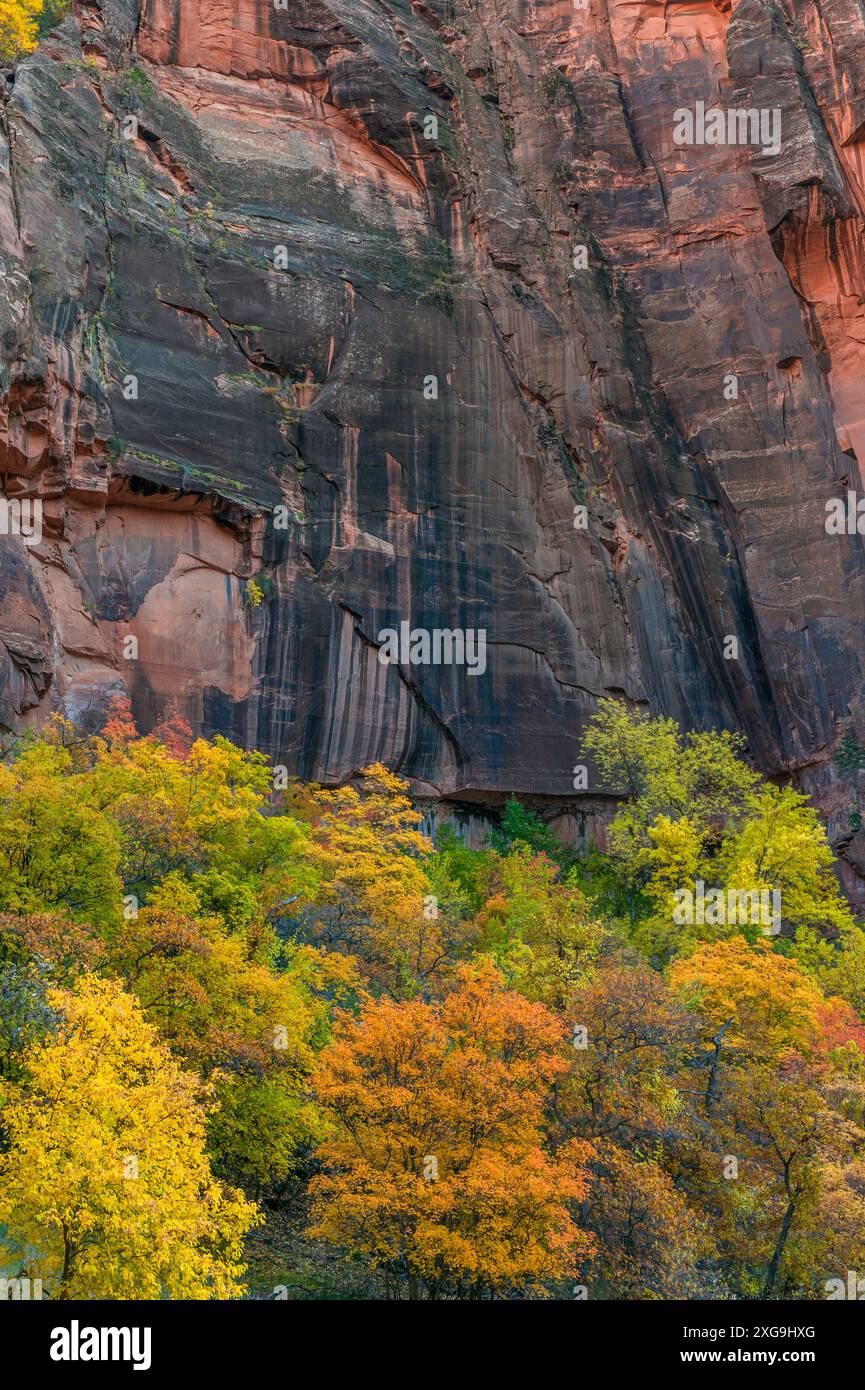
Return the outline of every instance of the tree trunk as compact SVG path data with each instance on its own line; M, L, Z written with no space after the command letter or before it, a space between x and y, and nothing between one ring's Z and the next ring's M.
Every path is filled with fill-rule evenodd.
M768 1267L766 1281L762 1296L763 1300L770 1298L774 1288L780 1264L788 1238L791 1225L795 1210L795 1201L789 1200L773 1255Z

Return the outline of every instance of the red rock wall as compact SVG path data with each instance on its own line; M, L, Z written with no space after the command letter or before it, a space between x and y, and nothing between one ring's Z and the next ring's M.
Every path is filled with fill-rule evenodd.
M9 724L97 706L112 685L126 684L145 723L175 699L195 724L256 744L304 775L336 781L378 756L407 771L420 791L482 805L517 790L563 817L583 814L572 784L581 730L600 696L613 693L692 725L742 729L759 766L814 790L852 863L859 851L846 830L852 789L840 782L830 759L847 728L863 736L863 539L825 533L826 500L863 487L858 461L865 446L862 147L865 18L856 0L741 0L737 3L523 3L519 0L225 2L90 0L20 68L4 94L0 190L1 465L8 495L37 494L46 507L43 543L0 545L2 719ZM486 631L488 671L381 666L377 634L401 622ZM696 104L781 113L780 147L676 144L674 112ZM606 790L595 782L583 802L594 817ZM248 604L250 577L264 582L265 603ZM130 371L140 382L137 400L123 396Z

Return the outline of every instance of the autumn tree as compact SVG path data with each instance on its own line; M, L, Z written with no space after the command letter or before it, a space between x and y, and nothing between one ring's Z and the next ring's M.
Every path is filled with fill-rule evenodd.
M188 756L195 741L192 729L188 722L180 713L177 705L172 703L168 707L162 717L153 728L151 736L163 744L171 756L182 761Z
M150 737L100 745L93 770L82 780L82 794L94 796L119 832L122 852L120 867L126 894L145 904L155 886L172 873L192 883L206 911L217 914L232 929L275 914L286 897L303 898L318 880L305 852L309 831L290 816L266 813L273 777L263 755L245 752L219 736L211 741L199 739L185 753Z
M7 62L12 61L33 51L37 45L39 33L39 19L44 7L44 0L0 0L0 60Z
M603 699L591 721L583 743L604 782L625 799L612 825L612 842L616 852L636 875L645 867L642 854L649 844L649 829L662 815L673 821L689 816L705 835L737 824L745 817L761 779L742 759L743 739L728 732L683 732L671 718L653 718L616 700Z
M0 908L25 912L63 911L76 920L86 920L110 935L120 920L126 898L140 905L169 873L191 880L204 907L234 929L276 915L285 899L301 900L315 889L318 873L305 852L309 831L288 815L267 815L271 775L263 756L245 753L224 739L198 740L182 758L154 739L128 737L122 712L115 721L115 737L90 739L87 754L51 734L24 745L17 759L0 770Z
M699 1045L699 1027L658 974L641 962L629 963L612 960L599 970L596 977L575 995L568 1012L571 1032L568 1073L559 1081L557 1092L559 1108L571 1131L594 1141L605 1138L646 1151L671 1137L683 1107L678 1085L685 1060Z
M748 1201L748 1219L744 1242L740 1244L740 1262L744 1276L742 1292L769 1299L810 1282L811 1272L827 1258L824 1233L813 1228L825 1188L827 1166L851 1160L862 1146L863 1132L840 1117L828 1102L817 1071L802 1058L791 1053L775 1068L762 1063L747 1068L737 1076L737 1089L726 1096L725 1109L734 1120L739 1168L740 1198Z
M103 956L103 946L98 934L85 924L73 923L60 915L0 913L0 1078L20 1079L23 1071L23 1057L28 1048L51 1031L57 1020L47 1001L47 992L52 985L70 985L84 969L98 966Z
M72 755L68 749L44 739L28 744L13 765L0 767L0 908L25 913L60 911L77 920L108 929L118 922L122 901L120 833L87 778L72 773Z
M586 1197L589 1146L575 1139L552 1153L545 1144L544 1113L555 1078L562 1072L560 1023L543 1007L507 990L490 965L461 968L458 987L438 1003L368 1001L358 1019L346 1018L322 1058L315 1080L315 1091L334 1126L320 1152L325 1170L312 1182L312 1236L333 1243L381 1272L390 1291L412 1297L492 1297L512 1292L542 1292L544 1285L571 1275L590 1252L590 1242L575 1220L576 1205Z
M805 1258L801 1262L803 1269L802 1285L812 1297L827 1298L831 1292L830 1281L841 1278L846 1296L846 1271L865 1271L865 1162L860 1153L853 1157L828 1155L821 1171L821 1186L811 1224L814 1234L819 1236L818 1260L810 1250L810 1268L805 1268Z
M209 1118L208 1143L221 1172L252 1182L259 1191L265 1184L282 1183L291 1173L299 1148L318 1137L318 1117L306 1083L314 1061L316 1041L326 1037L326 1008L314 991L327 966L309 947L294 951L289 959L275 958L262 933L228 932L218 917L205 915L193 890L169 876L155 892L150 905L125 922L111 949L109 963L139 1000L145 1015L188 1066L212 1083L218 1104Z
M205 1152L205 1107L200 1084L180 1068L136 1003L116 982L84 975L72 990L50 989L47 1003L59 1016L56 1036L36 1043L25 1056L26 1083L10 1088L1 1111L10 1146L0 1158L0 1259L14 1276L40 1277L53 1298L227 1298L243 1292L241 1240L258 1219L256 1209L241 1193L214 1179Z
M627 796L610 829L613 859L632 891L631 934L638 947L659 967L678 956L688 956L700 943L743 933L754 937L764 931L783 932L793 955L813 936L833 940L855 928L834 873L834 857L819 819L805 797L791 789L767 785L742 757L743 740L726 732L682 733L672 720L650 718L614 701L602 701L584 742L604 779ZM723 894L723 910L697 915L683 911L682 892L695 896L698 882L703 890Z
M569 1071L557 1082L555 1115L564 1133L590 1140L594 1149L591 1190L583 1208L583 1221L597 1239L592 1279L613 1296L640 1298L693 1297L707 1287L700 1265L712 1254L713 1243L704 1216L687 1183L692 1148L706 1142L704 1121L697 1114L691 1063L700 1046L699 1028L658 974L644 963L613 958L603 962L591 982L575 993L568 1011L572 1033Z
M779 893L784 922L794 931L800 927L812 927L833 938L852 927L853 919L848 905L841 894L834 868L835 858L816 812L803 795L790 788L779 788L767 785L753 798L749 815L725 841L717 860L721 881L733 887L775 888Z
M133 713L131 699L126 691L112 693L106 704L105 718L101 731L102 737L110 743L124 745L139 736Z
M852 1161L865 1139L862 1129L846 1117L837 1099L839 1073L852 1063L850 1048L865 1063L855 1022L843 1001L827 1001L795 960L783 957L765 939L750 943L739 937L703 947L689 959L675 962L670 972L671 984L703 1020L705 1073L704 1113L733 1169L728 1182L706 1181L700 1194L707 1209L714 1209L713 1222L721 1251L726 1255L736 1291L742 1296L773 1298L787 1289L807 1287L831 1248L813 1222L824 1197L826 1166Z
M618 1299L664 1299L706 1297L709 1285L701 1267L716 1251L706 1215L693 1204L658 1158L607 1140L598 1144L592 1170L591 1197L584 1207L584 1220L597 1241L592 1283Z
M560 881L558 868L544 853L536 854L525 844L517 844L506 857L498 861L491 894L478 917L479 932L476 947L489 952L511 986L559 1011L567 1007L576 989L587 981L604 937L604 929L594 916L584 895L573 881Z
M461 921L435 893L424 866L433 846L418 830L422 817L409 800L407 783L378 763L365 769L357 785L319 793L319 811L313 827L311 853L322 880L315 904L297 918L296 931L299 939L357 956L371 981L395 997L407 997L429 988L433 980L455 964L462 948L464 931Z
M725 1044L739 1056L762 1059L780 1057L788 1048L809 1052L817 1041L820 993L796 962L777 953L765 938L750 943L740 936L703 947L687 959L675 962L670 971L671 986L685 997L696 998L711 1032L725 1029Z

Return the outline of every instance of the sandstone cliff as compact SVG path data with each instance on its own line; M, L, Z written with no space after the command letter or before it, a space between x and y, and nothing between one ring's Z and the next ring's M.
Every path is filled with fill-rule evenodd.
M858 0L587 1L453 0L84 0L5 85L0 130L0 471L6 497L42 500L43 537L0 542L0 723L17 728L59 707L80 715L125 684L145 728L172 699L195 726L259 747L301 775L334 782L376 757L409 774L420 792L484 804L515 790L562 810L601 807L603 787L572 791L581 730L600 695L617 694L693 725L742 729L758 765L815 791L839 836L852 798L830 763L841 734L863 730L863 538L825 534L825 501L861 486L857 458L865 448L865 18ZM377 658L378 633L401 622L487 632L487 669L384 666ZM673 112L697 104L780 112L780 146L676 144Z

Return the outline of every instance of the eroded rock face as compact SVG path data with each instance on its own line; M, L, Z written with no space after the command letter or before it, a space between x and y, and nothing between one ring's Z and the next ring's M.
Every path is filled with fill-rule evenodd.
M862 487L857 457L865 448L865 156L865 19L857 0L695 0L686 3L466 0L88 0L18 68L3 107L0 194L1 467L7 494L43 500L42 541L0 537L0 719L9 724L85 707L125 683L145 726L173 699L195 726L256 745L304 776L335 782L376 757L410 774L419 792L490 804L510 790L545 799L565 819L602 806L604 787L572 791L581 732L599 697L613 693L696 726L742 729L758 764L814 790L840 835L850 800L830 761L842 732L863 730L863 538L825 533L826 501ZM416 628L485 631L487 670L380 663L380 633L407 620ZM675 111L709 108L779 112L780 144L677 144Z

